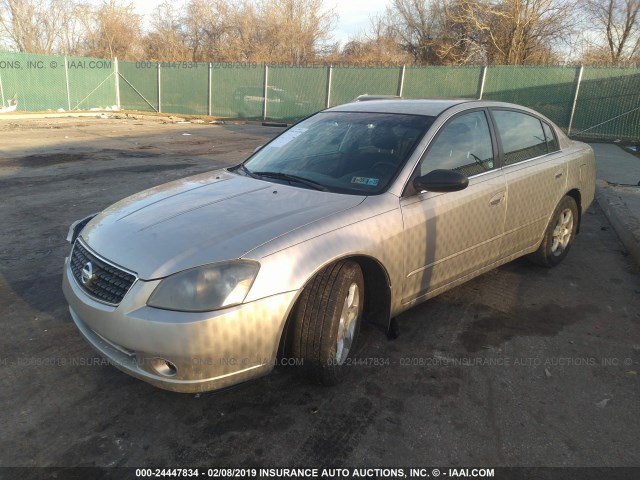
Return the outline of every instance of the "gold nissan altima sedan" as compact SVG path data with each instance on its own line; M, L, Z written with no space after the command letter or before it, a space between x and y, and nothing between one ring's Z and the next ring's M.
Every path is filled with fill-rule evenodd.
M524 254L543 266L552 267L564 260L578 232L582 216L594 199L595 161L591 147L569 139L547 118L523 106L487 101L389 99L346 104L317 113L286 130L239 165L179 180L138 193L72 225L68 239L73 245L64 267L63 289L75 324L90 344L122 371L162 388L179 392L213 391L269 373L281 354L298 360L311 378L328 385L345 376L361 322L368 321L388 329L398 313Z

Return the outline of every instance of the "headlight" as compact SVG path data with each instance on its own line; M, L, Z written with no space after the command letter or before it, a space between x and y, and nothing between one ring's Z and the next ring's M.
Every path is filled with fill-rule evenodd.
M251 261L236 260L207 265L183 271L163 279L154 291L147 302L149 306L169 310L199 312L219 309L239 304L243 302L259 270L259 263Z

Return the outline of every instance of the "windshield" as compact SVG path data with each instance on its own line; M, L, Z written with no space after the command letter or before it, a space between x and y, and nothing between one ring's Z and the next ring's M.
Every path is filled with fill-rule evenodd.
M383 192L412 153L418 142L433 122L433 117L397 114L333 112L321 112L295 125L266 145L247 160L241 170L258 178L280 181L298 187L342 193L369 195Z

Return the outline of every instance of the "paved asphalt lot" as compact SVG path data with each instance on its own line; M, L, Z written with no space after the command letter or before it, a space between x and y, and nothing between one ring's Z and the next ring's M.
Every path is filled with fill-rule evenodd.
M63 261L69 249L64 239L69 223L144 188L239 161L280 129L249 125L172 124L153 120L84 118L2 121L0 125L0 374L0 466L312 466L623 466L639 466L640 285L637 266L627 257L597 204L584 217L582 231L565 263L551 271L517 260L400 315L400 337L392 342L374 328L364 328L358 355L365 359L383 359L382 366L354 366L349 382L334 388L316 387L283 366L263 379L215 394L187 395L161 391L103 364L77 331L69 316L60 286Z

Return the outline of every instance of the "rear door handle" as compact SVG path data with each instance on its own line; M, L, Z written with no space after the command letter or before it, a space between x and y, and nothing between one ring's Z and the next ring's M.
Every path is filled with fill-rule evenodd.
M563 173L563 171L559 171L555 173L555 178L558 179L562 177Z
M500 204L504 197L504 192L502 192L498 194L491 198L490 203L489 201L490 206L495 206L499 204Z

